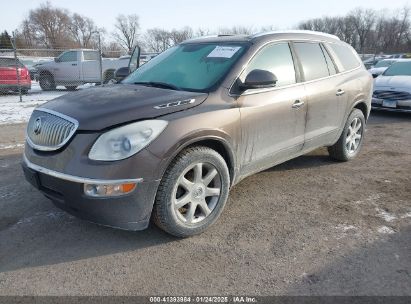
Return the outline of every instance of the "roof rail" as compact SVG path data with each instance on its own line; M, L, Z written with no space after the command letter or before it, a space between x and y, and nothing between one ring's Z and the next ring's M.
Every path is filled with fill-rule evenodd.
M287 34L291 33L292 34L294 33L299 34L297 33L304 34L312 34L327 37L339 40L341 39L338 36L326 33L316 31L304 30L285 30L281 31L275 31L263 32L255 34L249 37L253 38L271 34Z

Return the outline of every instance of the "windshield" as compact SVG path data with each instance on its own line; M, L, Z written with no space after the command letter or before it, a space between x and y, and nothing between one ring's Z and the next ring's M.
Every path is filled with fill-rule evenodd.
M379 61L375 66L375 68L386 67L388 67L394 63L396 61L388 60L382 60L384 61Z
M171 87L183 90L191 91L208 92L222 80L236 61L240 58L248 46L248 44L242 43L192 43L175 46L169 49L157 56L140 67L123 81L123 83L129 83L152 84L156 83L167 84Z
M409 62L397 62L391 65L383 74L385 76L395 76L400 75L411 76L411 61Z

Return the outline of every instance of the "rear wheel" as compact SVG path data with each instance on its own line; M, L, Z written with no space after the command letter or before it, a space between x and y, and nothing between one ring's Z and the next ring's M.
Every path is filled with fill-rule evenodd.
M229 172L226 164L222 156L218 153L210 148L200 146L186 149L176 157L167 170L159 186L153 211L153 219L157 226L174 236L185 237L201 233L205 230L217 220L223 209L227 200L230 184Z
M332 147L328 147L329 155L334 159L340 161L347 161L352 159L356 157L359 152L361 148L364 136L365 124L365 119L363 114L361 110L357 109L353 109L347 120L346 124L342 133L338 141Z
M40 75L40 78L39 83L42 90L46 91L55 90L56 88L56 87L53 76L49 74L43 74L45 75Z

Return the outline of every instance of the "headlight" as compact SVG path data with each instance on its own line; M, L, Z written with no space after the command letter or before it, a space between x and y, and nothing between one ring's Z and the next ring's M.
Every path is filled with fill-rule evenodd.
M159 120L148 120L134 123L111 130L103 134L96 140L89 153L89 158L93 160L110 161L114 161L127 158L135 154L147 146L151 142L164 130L167 125L167 121Z

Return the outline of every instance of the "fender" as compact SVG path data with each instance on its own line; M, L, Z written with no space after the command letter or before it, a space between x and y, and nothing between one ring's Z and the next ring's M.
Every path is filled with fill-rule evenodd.
M182 138L174 145L169 148L164 155L162 155L163 160L160 165L160 175L157 179L161 180L166 170L170 164L180 152L184 149L197 143L206 142L214 142L218 144L222 147L224 147L224 151L226 155L221 156L228 158L229 163L227 163L228 168L229 167L231 183L233 184L238 171L237 161L236 161L234 145L232 142L231 137L226 133L220 130L210 129L197 130L198 131L187 134Z

